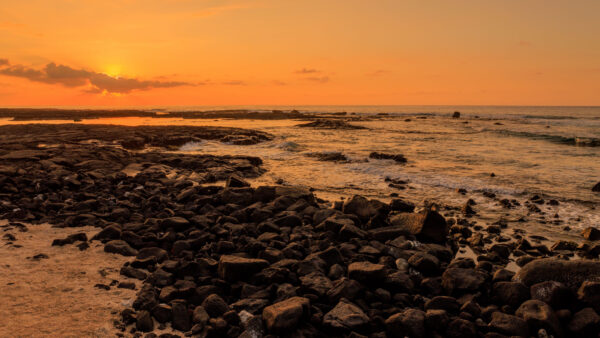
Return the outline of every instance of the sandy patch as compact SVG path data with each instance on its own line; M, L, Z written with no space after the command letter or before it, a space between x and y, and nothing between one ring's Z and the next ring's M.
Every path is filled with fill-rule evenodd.
M94 241L89 249L81 252L74 244L61 247L51 246L52 240L56 238L63 238L72 233L81 232L87 233L89 238L100 230L93 227L71 228L53 228L49 225L27 225L28 232L21 232L17 229L0 228L0 337L115 337L113 321L118 318L120 310L133 302L136 291L113 286L107 291L93 286L98 283L108 285L114 280L131 280L119 275L119 269L129 258L104 252L102 243ZM17 238L12 243L23 246L18 248L10 244L3 236L9 232ZM48 259L31 259L37 254L46 254ZM0 221L0 226L6 225L6 221ZM105 276L99 272L105 272Z

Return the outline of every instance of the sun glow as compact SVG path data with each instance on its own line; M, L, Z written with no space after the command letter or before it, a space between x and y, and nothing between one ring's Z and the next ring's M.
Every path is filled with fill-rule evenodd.
M103 73L111 77L115 78L119 78L121 74L121 67L118 65L110 65L106 67L104 72Z

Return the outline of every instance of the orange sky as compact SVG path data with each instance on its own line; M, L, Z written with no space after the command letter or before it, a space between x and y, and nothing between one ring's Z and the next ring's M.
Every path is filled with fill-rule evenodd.
M0 106L64 105L117 106L148 105L181 105L436 104L567 105L600 105L600 0L524 0L487 1L445 0L246 0L52 0L0 0Z

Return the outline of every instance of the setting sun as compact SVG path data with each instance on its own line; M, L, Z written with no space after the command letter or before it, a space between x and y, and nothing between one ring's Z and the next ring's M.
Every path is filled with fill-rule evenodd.
M121 67L116 65L112 65L105 67L104 75L105 74L114 78L119 78L121 73Z

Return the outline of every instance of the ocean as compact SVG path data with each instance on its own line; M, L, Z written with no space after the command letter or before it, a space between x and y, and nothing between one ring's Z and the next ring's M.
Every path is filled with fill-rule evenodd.
M346 117L362 117L361 121L349 122L367 128L354 130L300 128L295 126L305 121L289 120L260 120L226 119L207 120L134 118L85 120L81 123L216 125L257 129L276 135L274 141L243 147L208 141L183 145L178 152L259 156L264 160L267 173L255 180L255 184L272 184L276 182L311 187L318 197L332 202L356 194L388 201L394 195L418 205L430 202L458 209L472 198L477 215L472 218L483 226L501 221L550 238L579 239L582 228L600 225L600 193L592 192L591 188L600 181L600 107L518 107L496 106L211 106L192 107L135 107L131 108L175 111L245 109L263 111L296 109L302 112L347 112ZM368 159L371 152L403 154L408 161L405 165L390 160ZM320 161L308 155L340 151L349 160L341 162ZM519 203L509 210L501 204L502 199L514 200ZM390 180L407 182L390 187ZM451 118L454 111L461 112L461 118ZM466 194L458 193L457 189L466 189ZM532 211L534 204L541 212Z

